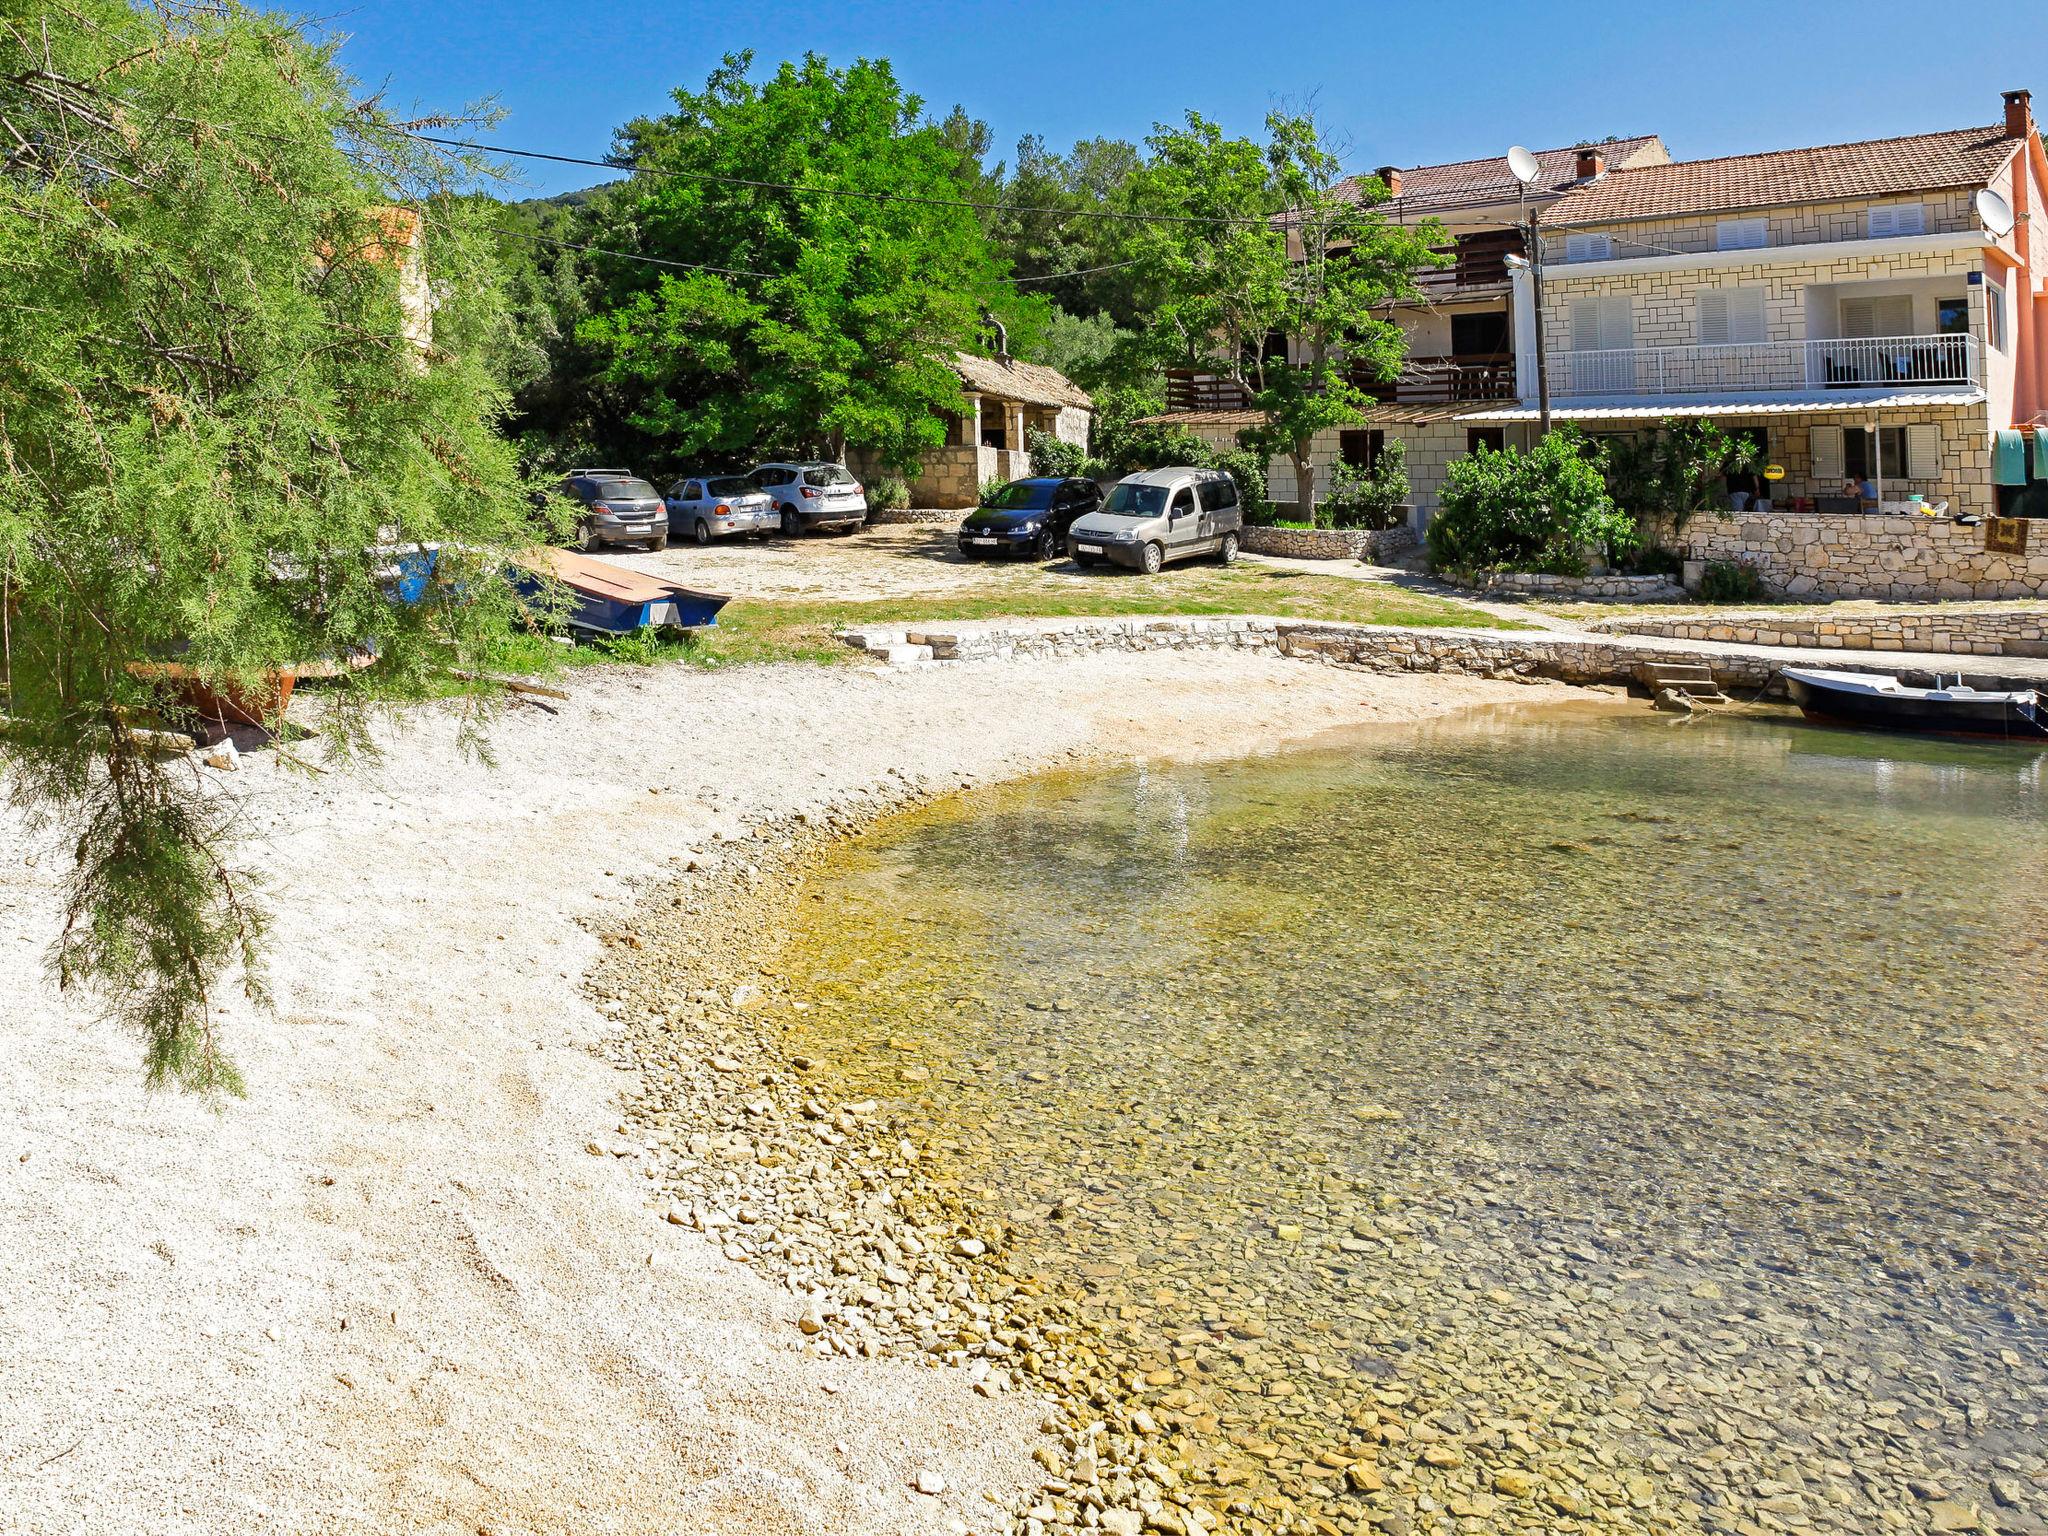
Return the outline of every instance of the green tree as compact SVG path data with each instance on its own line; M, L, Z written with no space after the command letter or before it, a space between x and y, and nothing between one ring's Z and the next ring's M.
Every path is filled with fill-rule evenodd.
M1157 323L1149 339L1160 366L1192 366L1239 382L1265 419L1242 438L1253 451L1289 459L1295 470L1297 518L1313 520L1312 442L1319 433L1363 420L1370 397L1357 380L1395 378L1405 355L1404 333L1384 312L1388 303L1418 294L1415 272L1442 259L1431 250L1445 239L1438 223L1390 224L1376 210L1388 192L1376 179L1346 181L1311 115L1270 114L1266 146L1231 139L1192 113L1184 129L1162 129L1148 141L1155 153L1136 181L1135 206L1173 218L1138 238L1140 269L1157 296Z
M1427 546L1432 567L1451 572L1474 572L1497 569L1564 575L1583 575L1589 548L1617 558L1633 551L1639 539L1633 520L1617 506L1604 483L1605 452L1571 425L1554 429L1529 450L1482 448L1450 464L1438 509L1427 528Z
M464 206L439 194L452 168L430 158L286 21L226 3L141 9L118 0L77 0L0 12L0 500L0 634L6 705L0 763L15 804L65 831L73 856L54 964L62 983L92 988L142 1038L150 1081L233 1088L238 1080L213 1031L212 995L230 977L260 996L262 918L234 856L232 810L180 760L161 760L154 728L180 720L191 679L273 713L279 669L375 656L367 671L340 666L315 717L336 751L369 751L372 700L422 696L474 660L508 620L512 599L498 572L528 515L507 447L495 431L504 325L491 250ZM425 211L432 345L421 355L396 270L412 226L393 200ZM442 581L416 606L389 601L381 575L394 544L439 543Z
M1016 299L974 209L959 205L979 188L962 180L976 161L972 125L926 123L919 100L903 92L886 62L864 60L841 70L812 55L757 84L748 54L726 58L699 92L677 91L675 113L629 124L619 135L620 151L642 170L616 205L615 245L674 265L668 271L598 259L605 297L579 331L606 356L606 377L632 391L631 421L680 454L819 449L837 457L854 444L907 471L944 438L941 413L958 410L963 400L947 354L977 342L986 310L1001 312L1020 351L1031 343L1042 319L1044 301Z
M1755 471L1761 464L1761 453L1750 437L1732 435L1713 421L1665 419L1652 431L1615 442L1608 460L1608 486L1622 506L1635 515L1646 535L1679 532L1698 513L1711 508L1726 512L1726 481L1729 475Z

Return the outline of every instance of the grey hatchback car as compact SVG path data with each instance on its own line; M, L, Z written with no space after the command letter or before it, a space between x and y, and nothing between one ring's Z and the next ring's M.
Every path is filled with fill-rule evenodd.
M557 487L558 493L581 504L582 510L576 524L576 541L585 552L613 544L638 544L654 550L665 549L668 539L668 520L662 499L649 483L622 469L571 469Z
M868 510L863 487L843 465L822 461L792 461L761 464L747 478L776 501L781 531L791 537L818 527L836 527L846 531L858 530L867 519Z
M1077 520L1067 532L1067 549L1077 565L1087 567L1105 561L1155 574L1168 562L1213 554L1229 565L1239 553L1243 517L1235 482L1223 471L1182 466L1157 469L1129 476L1115 484L1101 508Z

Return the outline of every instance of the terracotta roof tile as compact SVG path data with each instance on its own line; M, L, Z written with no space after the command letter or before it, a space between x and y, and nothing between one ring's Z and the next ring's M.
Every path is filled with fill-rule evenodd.
M1402 196L1382 206L1390 213L1427 213L1432 207L1470 201L1496 193L1502 201L1514 197L1518 185L1503 156L1400 169ZM1610 166L1663 161L1668 154L1657 135L1643 135L1592 144L1606 155ZM1558 192L1575 184L1578 145L1536 151L1540 174L1535 185L1540 189ZM1361 177L1351 177L1335 188L1338 196L1355 196Z
M1847 200L1984 184L2020 144L1996 125L1844 144L1616 169L1571 191L1538 215L1545 226L1576 226L1742 209Z

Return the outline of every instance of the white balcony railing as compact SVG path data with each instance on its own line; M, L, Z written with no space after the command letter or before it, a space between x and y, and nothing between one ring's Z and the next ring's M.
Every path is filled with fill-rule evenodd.
M1973 335L1941 334L1878 338L1833 339L1698 346L1567 351L1549 356L1550 393L1554 396L1725 394L1839 388L1967 386L1982 383L1979 343Z

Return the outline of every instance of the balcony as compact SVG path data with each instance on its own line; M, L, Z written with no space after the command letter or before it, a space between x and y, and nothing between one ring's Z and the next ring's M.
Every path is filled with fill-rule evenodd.
M1670 396L1764 393L1828 389L1971 386L1983 383L1979 343L1973 335L1928 335L1671 347L1586 350L1552 353L1547 362L1552 397L1633 395Z
M1515 396L1515 369L1511 353L1481 355L1408 357L1398 380L1386 381L1354 375L1351 382L1381 404L1425 405L1506 400ZM1251 393L1229 377L1176 368L1166 373L1167 410L1172 411L1250 409Z

